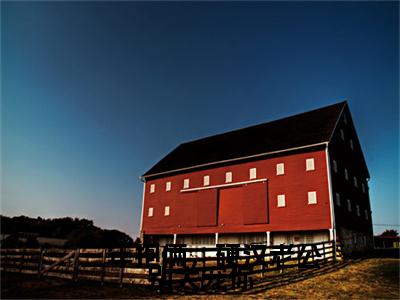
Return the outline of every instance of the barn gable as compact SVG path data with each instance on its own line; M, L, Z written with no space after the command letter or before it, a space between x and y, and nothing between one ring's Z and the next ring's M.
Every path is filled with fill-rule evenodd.
M229 160L233 160L285 150L313 145L330 141L342 113L347 106L346 101L274 121L253 126L184 143L180 145L162 159L143 175L144 178L202 165L215 164Z

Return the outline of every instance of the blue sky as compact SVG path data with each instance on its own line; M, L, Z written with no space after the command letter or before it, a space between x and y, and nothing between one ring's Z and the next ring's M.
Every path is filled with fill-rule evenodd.
M136 237L139 227L142 187L138 177L181 142L279 118L348 99L350 107L371 175L370 190L374 224L399 224L399 159L399 61L398 2L256 2L252 3L134 2L1 2L2 164L1 213L8 215L22 215L49 217L68 216L86 217L103 227L120 229ZM379 233L386 227L376 226L375 233Z

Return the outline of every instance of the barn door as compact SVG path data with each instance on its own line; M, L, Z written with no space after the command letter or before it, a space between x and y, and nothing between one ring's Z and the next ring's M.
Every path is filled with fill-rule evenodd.
M236 187L220 189L219 194L218 217L218 225L221 226L249 225L254 224L264 224L269 223L267 188L267 182L259 182L257 183L253 183Z

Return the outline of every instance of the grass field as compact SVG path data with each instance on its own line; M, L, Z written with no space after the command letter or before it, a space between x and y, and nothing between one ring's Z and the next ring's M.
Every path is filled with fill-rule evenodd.
M377 299L400 299L399 286L399 259L376 258L357 261L351 261L341 268L335 269L330 272L305 279L297 282L250 292L244 295L200 295L196 296L166 295L162 296L169 298L223 298L227 297L231 298L236 296L244 299L251 298L294 299ZM8 273L3 273L1 280L1 298L53 298L57 299L74 298L154 298L161 297L149 288L134 286L120 288L116 285L108 284L100 287L99 283L81 282L75 284L69 281L51 278L40 279L34 276Z

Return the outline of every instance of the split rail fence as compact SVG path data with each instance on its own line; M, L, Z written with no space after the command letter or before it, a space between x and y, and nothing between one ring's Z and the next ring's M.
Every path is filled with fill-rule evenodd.
M138 245L134 248L102 249L1 249L1 271L36 274L40 276L52 276L70 279L75 281L82 280L93 280L101 282L112 282L120 284L135 284L156 285L161 292L187 291L191 292L224 291L245 291L252 288L259 282L263 282L281 277L285 274L294 270L299 271L315 268L334 262L341 257L340 246L331 241L327 242L309 244L268 246L261 244L250 245L228 244L221 244L211 247L192 248L182 244L169 244L162 248L157 245Z

